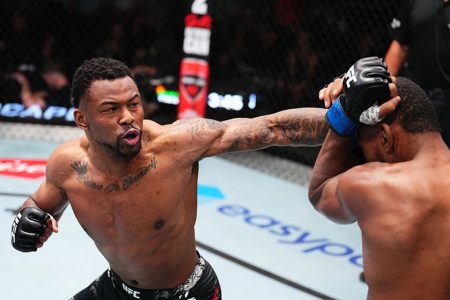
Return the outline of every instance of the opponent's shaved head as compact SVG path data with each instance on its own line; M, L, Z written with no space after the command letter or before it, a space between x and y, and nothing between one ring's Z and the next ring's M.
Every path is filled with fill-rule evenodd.
M441 130L437 116L432 106L431 101L422 88L412 81L404 77L397 77L397 90L401 100L394 113L389 116L384 121L391 124L396 119L407 132L415 133L436 132L440 132Z
M128 76L133 78L131 71L125 64L117 60L109 58L101 58L93 58L89 60L85 60L81 66L76 71L73 77L71 92L71 100L72 104L75 108L79 107L81 101L85 98L88 91L94 81L99 80L112 80Z

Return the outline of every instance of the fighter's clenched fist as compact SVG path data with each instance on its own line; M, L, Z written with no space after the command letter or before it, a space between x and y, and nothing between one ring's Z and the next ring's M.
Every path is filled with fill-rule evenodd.
M26 252L36 251L50 235L53 232L57 231L56 223L53 217L49 214L38 208L32 207L26 207L19 212L13 222L11 233L11 242L13 247L19 251Z

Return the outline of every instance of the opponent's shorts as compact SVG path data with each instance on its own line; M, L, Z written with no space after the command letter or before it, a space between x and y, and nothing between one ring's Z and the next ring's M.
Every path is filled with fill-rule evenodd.
M130 286L123 281L119 276L110 269L106 271L86 288L74 296L69 300L95 300L99 299L106 300L127 300L131 299L152 300L169 300L173 299L206 300L221 300L221 288L217 277L213 269L207 261L199 255L199 259L192 273L188 279L177 287L173 289L141 289Z

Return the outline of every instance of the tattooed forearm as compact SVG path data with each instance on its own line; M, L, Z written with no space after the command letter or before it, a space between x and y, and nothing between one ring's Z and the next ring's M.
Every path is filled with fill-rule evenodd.
M225 140L227 147L226 151L239 151L253 149L260 149L275 145L280 146L284 145L289 146L316 146L322 144L328 131L328 127L325 118L325 109L313 108L301 108L282 111L274 114L252 119L248 119L232 120L228 123L233 129L225 134Z
M298 145L318 145L322 143L328 130L328 127L324 119L320 120L313 118L309 118L311 119L293 120L283 125L280 129L282 134L289 144Z
M315 109L308 110L304 110L300 111L292 110L292 113L286 116L282 115L277 120L279 130L286 141L284 142L287 144L303 146L313 146L322 144L328 131L328 126L325 120L324 111Z
M156 169L156 159L157 158L153 157L148 165L142 168L135 173L127 176L117 181L104 185L95 183L94 181L89 178L88 173L87 162L75 162L70 165L76 171L77 175L77 181L81 183L90 189L99 191L103 191L109 193L116 191L126 190L133 184L143 177L152 169Z
M259 149L274 145L276 138L275 134L268 125L263 119L256 120L246 119L242 119L232 125L233 129L229 131L226 135L224 139L225 143L227 146L227 151L235 151L253 149Z
M218 130L224 130L226 127L224 123L214 120L208 119L204 119L204 121L208 127L209 129Z

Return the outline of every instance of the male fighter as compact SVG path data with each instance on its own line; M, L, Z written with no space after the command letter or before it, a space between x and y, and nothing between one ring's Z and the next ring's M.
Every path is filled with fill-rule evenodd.
M122 62L105 58L96 58L83 62L74 75L71 94L75 110L74 115L77 126L85 131L84 137L61 144L49 158L45 180L34 194L24 202L23 207L14 222L12 230L12 245L20 251L36 251L58 227L57 222L69 203L82 227L94 241L98 249L108 261L110 268L89 286L76 295L73 299L221 299L221 292L218 280L212 268L196 251L194 228L197 208L197 198L198 160L225 152L251 150L279 145L316 146L322 143L328 128L324 118L326 110L318 108L303 108L293 109L251 119L233 119L222 122L202 118L176 121L172 124L162 126L150 120L143 120L143 111L140 94L129 69Z
M370 66L350 68L344 79L339 79L319 92L319 96L327 105L344 89L344 94L335 101L327 113L327 119L331 128L328 133L315 164L309 188L309 197L315 208L336 223L348 223L357 222L362 232L364 269L365 278L369 287L368 299L450 299L450 187L450 153L441 136L439 124L429 99L419 86L406 78L397 78L396 88L391 82L391 97L388 92L388 78L383 73L373 74ZM379 114L380 107L373 106L372 115L363 113L361 108L362 98L372 104L375 100L379 104L391 98L383 107L396 107L394 112L382 120ZM355 149L358 144L364 160L363 164ZM397 91L401 99L394 97Z

